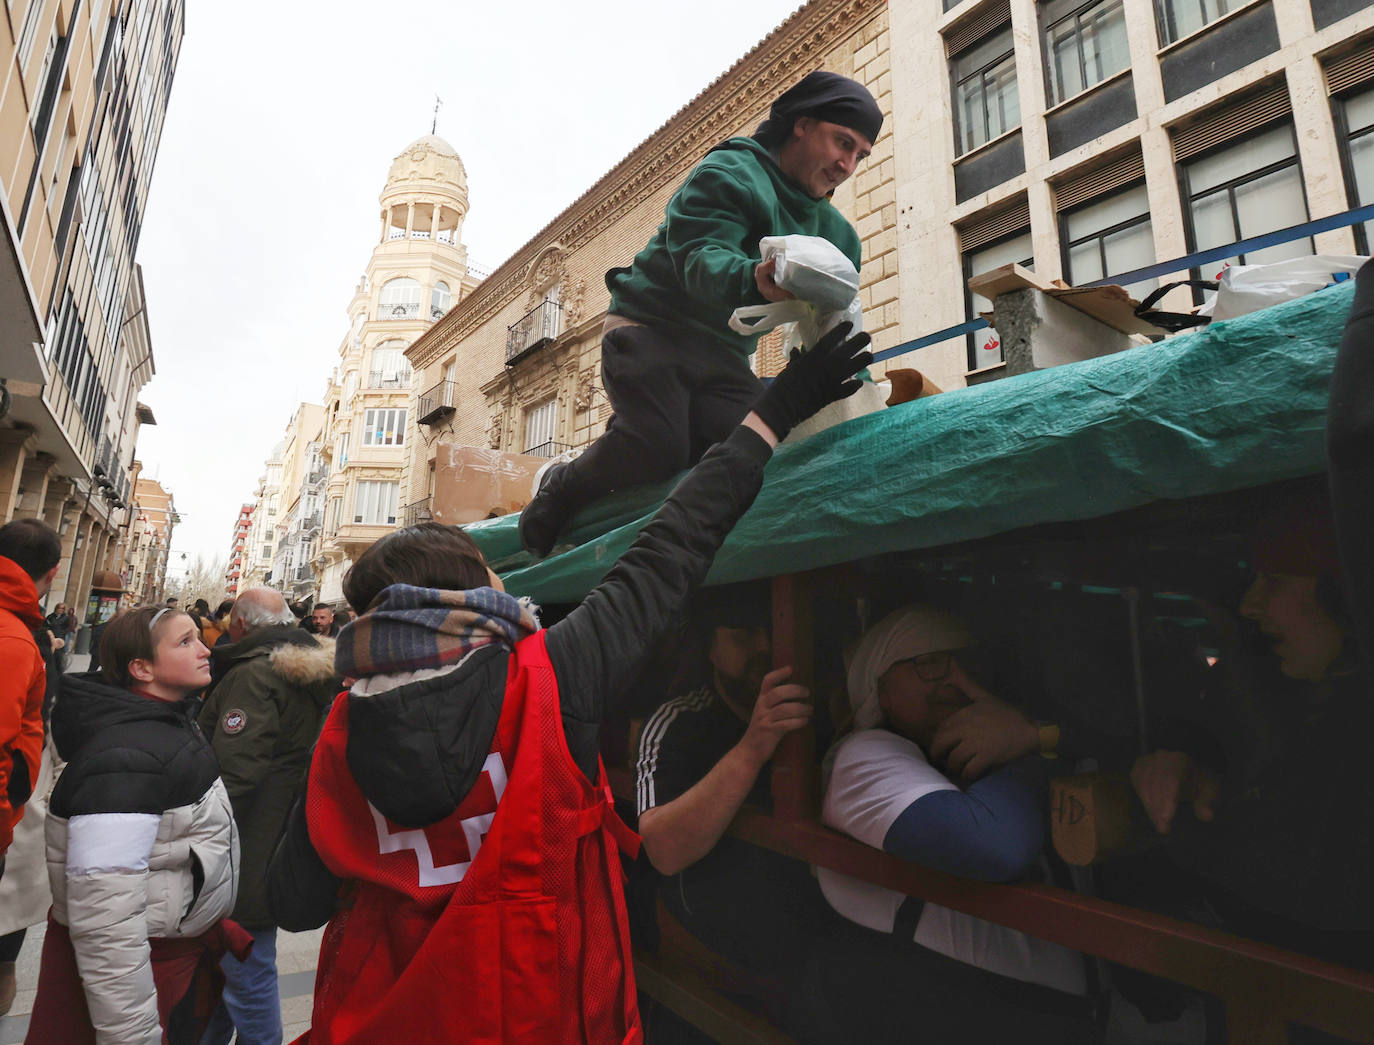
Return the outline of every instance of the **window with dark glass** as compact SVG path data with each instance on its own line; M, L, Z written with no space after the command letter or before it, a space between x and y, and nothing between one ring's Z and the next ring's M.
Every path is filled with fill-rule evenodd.
M1180 164L1192 251L1200 251L1301 224L1309 219L1292 124L1282 122L1234 143L1229 143ZM1241 254L1208 266L1205 276L1211 276L1229 264L1261 264L1314 253L1312 238L1308 237Z
M1237 8L1244 0L1157 0L1157 19L1162 44L1167 44L1179 40Z
M1126 69L1131 63L1122 0L1050 0L1041 7L1044 30L1050 104L1055 105Z
M1139 183L1059 213L1066 279L1071 285L1079 286L1150 265L1155 259L1148 197L1145 184ZM1156 287L1156 280L1148 280L1126 286L1134 298L1141 299Z
M971 321L983 313L992 311L992 301L969 290L966 283L973 277L1010 263L1016 263L1033 270L1033 249L1030 231L1026 231L964 254L966 316ZM968 335L969 369L976 370L997 364L1003 360L1004 354L1000 336L994 327L985 327Z
M1342 96L1333 101L1338 127L1342 140L1342 150L1350 204L1353 209L1374 203L1374 87L1368 87L1363 90ZM1357 250L1362 255L1368 255L1374 242L1374 220L1354 226Z
M956 152L961 154L971 151L1021 124L1012 33L1009 24L950 59L956 143Z

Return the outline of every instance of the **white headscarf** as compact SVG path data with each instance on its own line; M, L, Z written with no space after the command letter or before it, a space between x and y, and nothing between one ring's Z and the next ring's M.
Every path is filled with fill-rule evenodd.
M853 714L852 731L876 727L884 718L878 700L878 684L885 671L899 661L933 652L965 648L973 643L965 623L954 614L924 606L908 606L893 612L867 631L861 639L850 664L847 677L849 698Z

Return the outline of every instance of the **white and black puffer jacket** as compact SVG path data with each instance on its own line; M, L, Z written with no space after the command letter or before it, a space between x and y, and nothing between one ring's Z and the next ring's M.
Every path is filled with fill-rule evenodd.
M211 748L195 724L188 702L168 704L104 683L97 674L66 675L52 719L52 737L67 764L53 792L46 827L46 851L55 918L69 928L87 1003L100 1045L157 1045L162 1041L148 939L194 937L208 930L233 909L239 869L239 842L230 803Z

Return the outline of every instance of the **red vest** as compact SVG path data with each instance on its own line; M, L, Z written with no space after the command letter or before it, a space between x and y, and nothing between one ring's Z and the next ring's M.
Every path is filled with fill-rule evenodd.
M347 767L348 698L337 699L323 728L310 769L308 819L311 840L327 866L349 883L321 944L311 1031L298 1041L316 1045L380 1045L421 1042L490 1043L641 1043L619 849L636 852L639 840L615 815L603 765L594 788L575 764L566 746L555 679L542 631L518 643L511 658L503 708L481 777L451 815L422 829L406 829L389 821L366 800Z

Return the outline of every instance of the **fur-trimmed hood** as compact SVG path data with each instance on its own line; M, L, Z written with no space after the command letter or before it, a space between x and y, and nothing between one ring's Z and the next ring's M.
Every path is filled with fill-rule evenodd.
M283 645L273 648L268 656L273 670L287 681L298 686L312 685L335 677L334 659L335 653L335 639L317 634L314 647L303 645Z
M295 626L273 625L250 632L238 642L215 647L212 664L213 680L207 692L207 700L223 683L235 688L247 685L268 686L279 685L286 689L308 694L318 703L331 701L342 687L334 667L335 641L327 637L312 635Z

